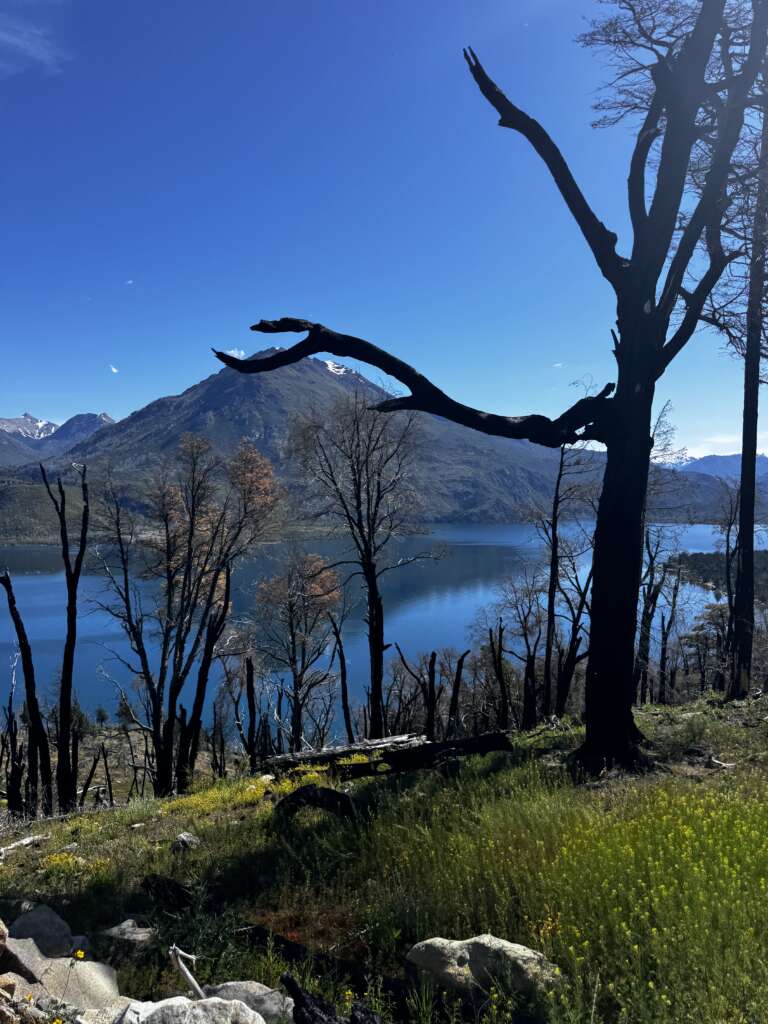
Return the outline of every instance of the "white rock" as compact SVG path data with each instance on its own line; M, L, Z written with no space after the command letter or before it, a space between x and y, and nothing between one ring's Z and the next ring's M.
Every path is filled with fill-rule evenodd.
M157 1002L134 1002L120 1016L115 1024L266 1024L263 1017L240 1001L227 1001L215 998L194 1001L184 997L175 997Z
M115 1024L125 1011L134 1001L127 997L119 997L114 1001L103 1008L86 1010L79 1014L75 1019L75 1024Z
M261 1015L267 1024L284 1024L293 1020L294 1001L279 990L271 988L255 981L233 981L214 986L204 986L205 996L228 1000L238 1000Z
M60 957L67 956L73 948L73 936L68 924L50 908L44 905L39 905L15 920L9 930L9 936L14 939L33 939L42 954L49 957Z
M81 1010L100 1009L113 1003L119 996L116 972L110 966L87 960L80 961L71 957L51 958L44 956L39 950L34 940L8 938L4 960L8 970L29 978L43 986L46 994L55 999L63 1000Z
M418 943L407 953L407 959L421 970L428 974L440 985L465 993L480 989L487 991L494 984L528 997L548 990L558 983L559 977L555 967L540 953L527 947L486 934L461 941L435 938Z
M183 832L176 837L171 846L172 852L176 854L183 853L201 846L201 838L190 832Z
M156 934L153 928L139 926L133 918L127 920L111 928L103 930L100 934L109 939L115 940L136 946L143 946L152 942Z

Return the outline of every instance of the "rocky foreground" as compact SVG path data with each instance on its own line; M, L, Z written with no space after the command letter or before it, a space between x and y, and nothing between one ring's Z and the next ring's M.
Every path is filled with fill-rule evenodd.
M283 977L285 991L273 989L252 979L199 987L192 972L196 958L173 946L168 952L187 993L157 1001L137 1001L119 991L115 968L92 957L92 947L107 951L111 959L127 958L155 940L155 932L131 919L100 932L93 946L87 936L73 935L67 923L48 906L27 904L9 928L0 921L0 1024L291 1024L378 1024L380 1018L361 1002L352 1003L348 1017L340 1017L329 1003L304 991L289 974ZM529 1003L559 984L559 972L539 952L486 935L463 941L432 939L416 944L407 956L411 964L437 985L466 998L468 1002L500 979Z

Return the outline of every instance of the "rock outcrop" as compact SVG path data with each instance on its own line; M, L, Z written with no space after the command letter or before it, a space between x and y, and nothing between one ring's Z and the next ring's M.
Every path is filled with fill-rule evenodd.
M215 998L194 1001L184 997L175 997L156 1002L134 1002L125 1009L115 1024L265 1024L264 1017L238 1000L231 1001Z
M181 854L197 848L201 845L201 841L199 837L193 833L186 831L179 834L174 840L171 845L171 851L175 854Z
M72 957L48 957L41 953L34 939L20 939L8 938L0 964L0 970L4 973L10 972L29 982L33 988L26 987L35 997L44 994L56 1000L63 1000L81 1010L100 1009L116 1000L120 996L115 970L108 965Z
M38 905L16 919L7 933L13 939L32 939L41 953L47 957L67 957L73 950L73 937L70 927L57 913L47 906Z
M559 983L559 971L541 953L522 945L506 941L488 933L462 941L439 938L432 938L416 944L407 955L408 961L429 976L439 985L465 995L472 995L476 992L486 992L494 985L529 999L544 993Z
M153 928L140 926L132 917L110 928L102 930L99 934L110 943L140 948L151 944L156 939L156 934Z
M293 1019L294 1001L277 989L273 989L254 981L234 981L204 988L205 996L228 1000L238 1000L261 1015L267 1024L282 1024Z

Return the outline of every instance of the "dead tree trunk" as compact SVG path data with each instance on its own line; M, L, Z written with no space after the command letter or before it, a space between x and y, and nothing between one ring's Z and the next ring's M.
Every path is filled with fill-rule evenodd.
M33 814L37 812L38 800L37 789L38 767L39 771L41 808L44 816L49 817L53 812L53 776L48 736L39 705L34 665L31 647L23 620L17 604L11 578L7 572L0 576L0 585L5 590L9 612L15 631L20 653L25 689L25 701L27 716L30 785L32 806L31 810Z
M216 610L211 613L205 630L205 637L197 670L194 698L191 712L188 717L184 711L183 725L180 720L179 736L176 757L176 780L178 793L186 793L191 785L197 760L204 708L211 668L213 663L217 645L223 634L229 613L231 594L231 566L227 564L224 568L224 583L223 594Z
M251 772L256 772L259 757L257 743L257 713L255 693L255 680L253 659L249 655L246 659L246 699L248 710L248 721L246 747Z
M675 626L679 593L681 582L681 570L678 565L672 586L672 592L669 602L668 614L662 613L660 635L659 678L658 695L658 703L664 705L667 701L668 664L669 658L669 642L671 633ZM672 682L670 689L675 685Z
M739 518L733 615L733 658L730 696L737 699L747 695L751 679L754 624L754 544L759 391L766 283L766 258L768 247L768 117L763 107L757 191L752 231L749 271L745 361L744 366L744 393L740 482Z
M77 553L72 557L66 506L66 492L59 477L57 481L57 497L51 488L45 469L41 464L40 469L45 487L55 510L59 524L62 560L64 564L67 593L66 632L62 660L58 707L57 759L56 771L58 806L63 813L73 810L77 803L77 779L78 773L77 752L78 738L73 731L72 716L74 663L77 640L78 592L87 545L90 513L89 493L85 466L79 469L82 506Z
M510 727L510 703L503 656L503 647L504 625L500 619L495 631L489 627L489 643L492 665L499 692L499 709L497 717L497 727L502 731L508 731Z
M534 654L528 654L525 658L523 684L523 701L521 721L521 729L528 732L535 727L538 721L537 702L536 658Z
M348 685L348 675L346 657L342 634L341 624L332 613L328 615L335 641L335 654L338 661L341 705L347 739L350 744L355 743L355 738L350 709Z
M461 683L463 674L464 662L471 652L467 650L460 655L457 661L452 684L446 733L446 738L450 738L456 736L459 730L459 714Z
M563 445L560 449L558 469L551 509L549 528L549 544L550 550L544 664L543 668L542 713L546 719L550 716L552 708L553 674L553 664L556 634L557 597L560 571L559 548L559 521L561 497L561 488L564 474L566 449Z
M436 683L436 677L437 651L432 651L425 667L423 661L418 671L414 670L407 661L400 647L396 644L396 648L403 666L407 672L416 683L421 694L425 715L424 733L428 741L434 741L436 737L437 705L442 692L442 687L439 692Z
M9 754L6 775L6 789L7 809L9 814L14 817L23 817L28 814L23 795L23 779L25 768L25 755L23 743L19 743L18 732L18 726L15 714L11 714L7 720L7 728L9 743Z
M647 560L642 588L642 603L637 650L634 666L634 699L645 705L647 697L648 670L651 646L653 624L663 587L666 581L667 567L657 565L661 543L651 543L650 532L645 530L645 549L647 553Z
M644 513L649 467L652 407L655 388L657 340L642 331L638 317L629 311L620 319L621 345L617 352L619 375L616 395L612 402L612 425L606 436L607 457L595 533L590 621L590 646L587 664L585 702L586 737L580 760L590 772L607 763L632 764L636 759L640 734L632 716L634 651L637 617L637 597L641 581Z
M578 593L574 602L568 594L563 593L564 600L569 609L570 629L564 648L558 652L558 663L555 714L559 719L565 714L577 665L588 656L588 650L581 653L582 637L582 626L588 607L588 596L591 590L592 572L591 568L583 582L578 580L578 569L576 573L578 584Z
M111 773L109 765L108 754L105 744L102 741L101 748L101 754L104 767L106 785L109 804L110 807L114 807L115 803Z
M384 633L384 609L379 587L376 565L372 563L364 572L367 606L366 618L369 642L370 678L368 739L381 739L385 733L384 708L384 655L386 648Z

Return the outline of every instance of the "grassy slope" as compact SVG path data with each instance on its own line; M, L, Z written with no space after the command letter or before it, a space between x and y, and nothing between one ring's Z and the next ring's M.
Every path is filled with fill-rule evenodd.
M184 798L85 815L35 830L52 834L41 846L11 854L0 867L0 897L42 899L60 908L75 929L93 932L135 913L149 914L161 933L158 948L131 963L121 962L123 989L140 998L179 991L163 952L172 940L201 955L198 972L204 981L251 976L274 984L283 966L276 953L251 944L248 923L266 924L282 935L372 964L374 971L395 973L409 944L430 935L464 937L486 931L542 949L561 967L565 985L550 1002L551 1021L712 1022L731 1024L768 1021L768 776L768 700L723 710L704 704L674 711L653 708L639 716L668 769L640 779L611 778L575 787L561 768L562 753L579 735L542 732L520 744L519 757L492 756L469 763L454 781L423 772L392 787L383 779L357 784L377 809L369 826L343 826L312 812L291 826L277 825L266 783L248 779L219 784ZM177 878L195 895L193 908L183 911L146 898L140 882L152 872ZM304 977L343 1004L348 986L343 978L318 975L307 962ZM198 833L203 845L189 854L173 856L170 840L184 829ZM483 1018L489 1022L514 1019L502 998L488 1001ZM434 1020L428 999L414 995L412 1020ZM706 768L707 753L738 765L728 770ZM303 781L301 776L278 783L282 792Z

